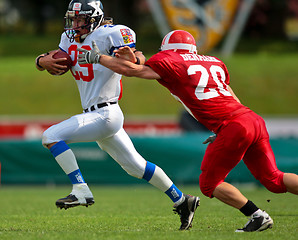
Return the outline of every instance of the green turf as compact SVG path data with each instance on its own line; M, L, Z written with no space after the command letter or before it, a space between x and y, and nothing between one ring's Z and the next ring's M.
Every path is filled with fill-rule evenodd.
M258 233L234 233L235 229L244 225L247 220L240 212L229 207L215 199L211 200L203 196L196 187L181 187L183 192L195 195L199 194L201 198L201 204L195 216L193 227L190 231L181 232L177 230L179 226L178 216L172 213L172 203L164 194L152 187L145 186L117 186L112 187L102 186L91 186L96 202L92 207L79 207L67 210L60 210L55 207L54 203L56 199L64 196L70 191L70 187L55 187L1 186L0 191L1 198L0 203L0 236L0 240L13 239L91 239L127 239L131 240L138 239L168 239L172 240L179 239L247 239L252 240L257 239L292 240L297 239L298 219L297 196L286 194L273 194L264 189L248 189L240 188L245 195L270 214L275 224L273 229Z

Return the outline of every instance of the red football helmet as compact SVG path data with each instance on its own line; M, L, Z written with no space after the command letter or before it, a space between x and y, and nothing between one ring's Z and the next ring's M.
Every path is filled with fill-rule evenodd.
M189 32L182 30L174 30L167 34L163 39L161 46L161 51L168 50L187 50L191 53L197 53L196 42L194 38Z

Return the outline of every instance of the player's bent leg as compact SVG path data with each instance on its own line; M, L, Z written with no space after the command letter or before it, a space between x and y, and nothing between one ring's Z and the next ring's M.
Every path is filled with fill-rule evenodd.
M223 182L217 186L214 190L212 195L216 198L225 203L237 209L239 209L245 205L247 203L248 199L244 196L242 194L237 188L230 184L225 182Z
M78 166L76 158L72 151L68 146L65 141L70 142L76 142L85 141L87 142L94 141L114 135L122 126L123 122L123 115L119 106L113 104L113 109L116 110L107 114L108 109L103 109L85 114L79 114L72 117L52 126L45 131L43 135L42 142L44 146L49 148L49 149L60 166L68 176L73 185L72 191L67 197L59 199L56 203L57 207L68 209L70 207L81 206L88 206L93 204L94 202L93 196L88 186L85 182Z
M201 192L208 197L212 198L213 196L214 189L224 181L226 177L229 173L241 160L251 141L252 140L246 136L247 131L243 125L235 121L230 123L219 131L215 140L207 146L203 160L201 164L201 172L199 180ZM235 147L235 143L237 143L237 147Z
M238 232L249 232L262 231L273 227L273 221L270 216L266 212L259 209L254 203L250 201L244 196L243 196L239 190L230 184L223 182L214 189L213 196L221 201L235 208L240 210L244 215L249 217L249 221L247 222L243 228L235 230Z
M136 151L131 140L122 127L116 134L112 136L96 142L101 149L105 151L131 176L141 179L144 174L146 163L145 159Z
M259 209L254 203L250 201L244 196L243 196L239 190L230 184L225 182L222 182L215 187L216 183L208 185L204 180L204 175L201 174L200 179L200 184L201 190L203 194L209 197L215 197L221 201L235 208L240 210L245 216L249 217L249 221L245 225L243 228L235 230L238 232L245 232L262 231L273 227L273 221L270 217L266 212ZM213 193L211 189L214 189Z
M56 201L56 206L61 209L67 209L72 207L81 206L79 205L88 207L90 205L94 204L94 199L92 194L88 186L85 182L81 173L78 167L74 154L68 146L64 141L58 141L60 142L55 142L51 144L45 144L49 149L60 166L68 176L71 181L73 185L72 192L67 196Z
M72 207L81 206L79 205L88 207L90 205L94 204L94 199L92 194L87 184L86 184L78 166L74 155L73 153L66 143L61 141L51 147L50 150L53 155L58 163L64 171L67 174L73 185L72 192L67 196L56 201L56 206L61 209L67 209Z
M284 177L284 173L278 169L276 163L274 154L270 145L269 138L265 136L264 138L250 147L245 154L243 160L246 165L254 177L264 186L270 191L274 193L283 193L287 191L287 189L283 179Z
M183 194L173 183L170 179L161 168L154 164L147 161L137 152L128 136L122 128L118 133L111 137L100 141L98 141L98 145L112 157L129 175L139 178L143 178L152 185L159 189L168 195L168 196L174 203L174 209L178 209L179 217L180 215L181 224L180 229L185 230L190 228L193 219L194 213L197 208L199 204L199 198L190 196L186 198Z
M164 172L163 170L156 165L152 163L147 161L145 172L143 178L151 184L166 193L173 202L175 203L173 211L179 215L181 224L179 230L187 230L191 228L195 212L200 202L200 198L195 196L188 195L184 195L175 185Z

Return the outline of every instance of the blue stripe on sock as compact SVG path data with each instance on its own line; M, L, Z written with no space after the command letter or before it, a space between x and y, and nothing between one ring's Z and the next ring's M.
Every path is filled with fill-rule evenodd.
M155 171L156 165L148 161L147 162L145 170L143 177L143 179L144 179L149 182L151 179Z
M72 183L72 184L85 183L85 182L82 175L80 170L78 169L68 174L69 177Z
M170 197L173 202L176 202L177 201L181 198L183 193L173 184L165 193Z
M50 150L54 157L58 156L59 155L69 149L69 147L64 141L60 141L54 145L50 148Z

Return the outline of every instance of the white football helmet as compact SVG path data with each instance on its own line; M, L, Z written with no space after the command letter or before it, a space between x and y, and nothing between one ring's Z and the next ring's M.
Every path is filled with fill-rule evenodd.
M196 55L197 51L196 42L194 38L189 32L182 30L174 30L167 34L163 39L160 50L162 51L167 50L187 50L191 53L195 53Z

